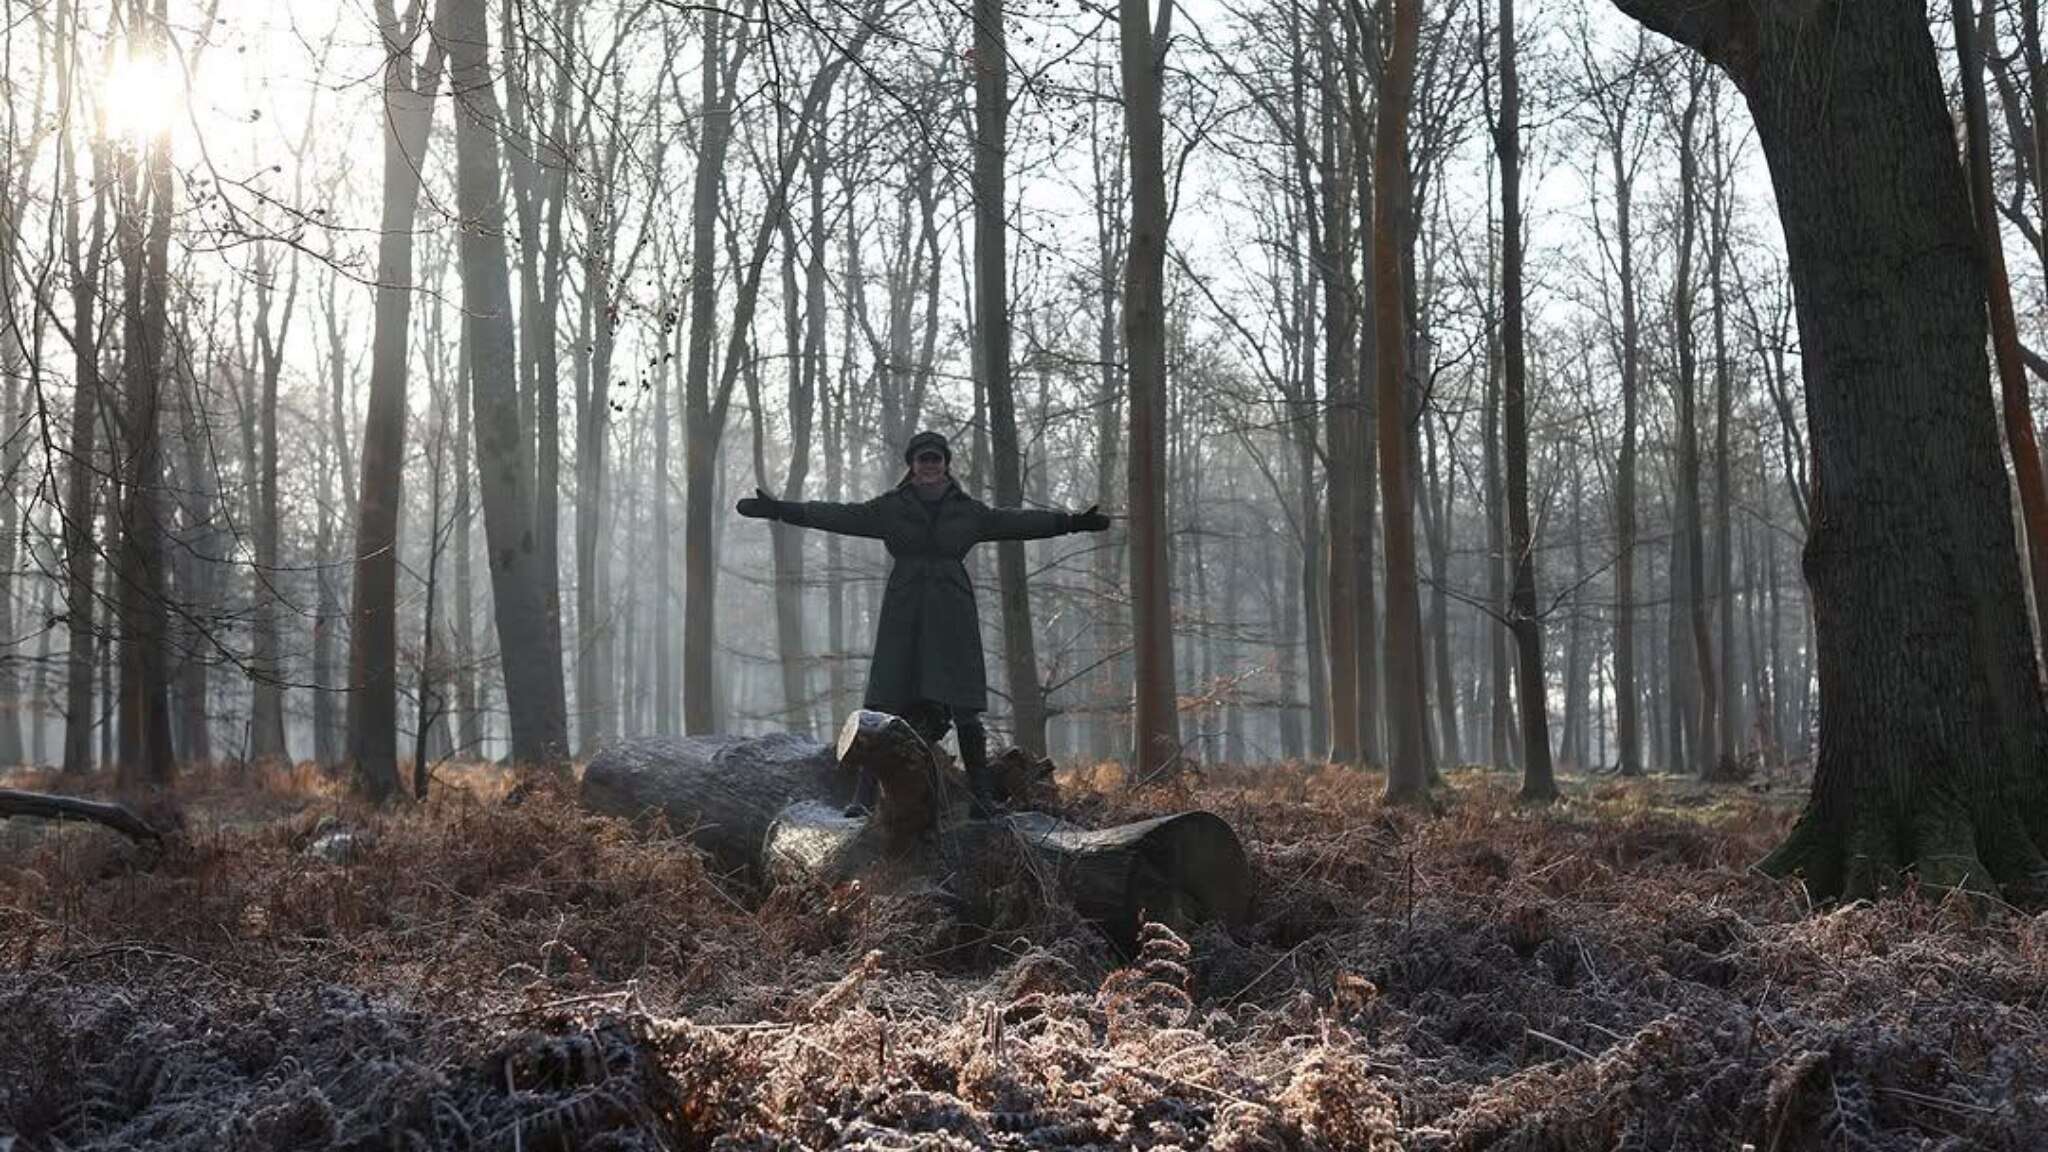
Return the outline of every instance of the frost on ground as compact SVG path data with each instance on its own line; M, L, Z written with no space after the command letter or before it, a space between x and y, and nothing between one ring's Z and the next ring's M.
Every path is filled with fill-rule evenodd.
M362 820L316 776L213 778L188 791L172 848L152 858L96 828L0 827L0 1144L22 1149L760 1148L1673 1149L2027 1149L2048 1131L2048 918L1954 899L1809 911L1800 889L1744 872L1787 824L1787 797L1665 783L1582 783L1553 811L1516 810L1506 779L1457 772L1449 814L1431 819L1381 808L1372 776L1280 768L1213 773L1189 794L1135 794L1068 779L1066 805L1090 822L1192 805L1211 807L1238 826L1259 871L1256 923L1236 934L1148 929L1135 956L1120 957L1026 876L1004 879L993 928L958 924L944 877L883 896L854 885L757 895L707 871L684 843L583 814L543 792L506 807L502 780L477 770L431 805ZM349 827L350 852L314 849Z

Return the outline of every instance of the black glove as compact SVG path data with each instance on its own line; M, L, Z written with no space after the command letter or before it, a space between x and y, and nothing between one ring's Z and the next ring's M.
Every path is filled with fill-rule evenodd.
M736 510L741 516L775 520L781 518L783 502L772 497L764 490L757 488L754 496L740 499L736 505Z
M1091 505L1086 511L1069 515L1067 532L1097 532L1109 530L1111 524L1110 517L1099 510L1099 505Z

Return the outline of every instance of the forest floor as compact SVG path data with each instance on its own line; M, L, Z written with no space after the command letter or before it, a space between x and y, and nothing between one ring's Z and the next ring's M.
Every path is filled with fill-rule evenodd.
M1804 790L1797 779L1713 791L1683 780L1567 780L1567 800L1543 812L1517 808L1507 776L1453 772L1442 816L1385 810L1374 775L1283 767L1215 770L1182 792L1130 792L1108 771L1062 772L1063 807L1089 823L1196 805L1219 812L1240 830L1258 879L1254 923L1182 938L1154 929L1131 960L1021 879L996 929L963 929L934 894L875 895L855 885L754 895L712 874L680 839L641 835L544 792L508 807L504 775L483 767L448 770L433 802L365 818L316 772L215 772L181 789L171 847L147 853L95 827L0 823L0 1149L844 1148L1883 1149L2040 1149L2048 1118L2048 919L1957 897L1811 910L1801 888L1746 871L1788 826Z

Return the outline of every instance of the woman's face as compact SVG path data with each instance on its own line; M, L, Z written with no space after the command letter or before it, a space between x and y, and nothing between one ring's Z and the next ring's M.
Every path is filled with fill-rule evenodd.
M913 459L912 466L912 480L921 486L935 485L945 477L947 468L945 458L942 453L932 450L920 451Z

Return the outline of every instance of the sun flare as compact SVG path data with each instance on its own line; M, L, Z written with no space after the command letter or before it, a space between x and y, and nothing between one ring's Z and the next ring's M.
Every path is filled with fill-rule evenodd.
M186 104L185 78L175 62L159 54L124 54L115 58L100 82L101 107L107 134L112 138L137 143L155 139L173 129Z

